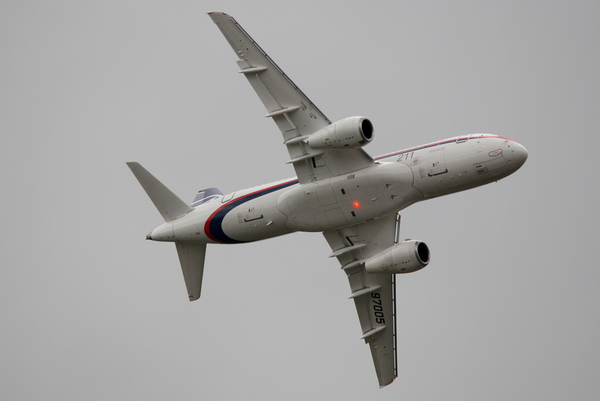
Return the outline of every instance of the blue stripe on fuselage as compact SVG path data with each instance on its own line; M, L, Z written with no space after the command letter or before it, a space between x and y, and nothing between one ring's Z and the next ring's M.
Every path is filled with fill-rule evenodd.
M226 243L231 244L249 242L247 241L241 241L230 238L224 233L222 225L223 220L230 211L246 202L250 201L257 198L291 186L297 184L299 180L295 180L280 184L242 196L231 201L217 210L215 214L209 218L210 220L208 228L211 236L216 240L222 243Z

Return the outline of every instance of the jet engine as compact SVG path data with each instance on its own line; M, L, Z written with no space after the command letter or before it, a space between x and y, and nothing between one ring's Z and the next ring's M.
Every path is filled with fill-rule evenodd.
M350 117L331 124L309 136L305 141L312 149L320 149L333 148L337 149L356 148L364 146L372 141L374 132L372 124L366 117Z
M428 265L430 258L430 254L428 246L423 242L414 240L410 240L405 242L399 243L392 246L373 256L365 261L365 268L368 273L388 273L397 274L413 272L419 270Z

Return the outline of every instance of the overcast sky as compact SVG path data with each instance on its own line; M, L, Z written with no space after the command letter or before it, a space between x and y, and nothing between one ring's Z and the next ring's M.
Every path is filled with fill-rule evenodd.
M0 399L7 400L443 400L596 400L600 395L599 151L600 147L600 3L596 1L332 1L179 1L4 1L0 3L0 334ZM527 147L530 159L518 173L492 185L414 205L403 212L401 237L425 240L432 251L432 263L420 272L397 277L399 379L380 391L368 346L364 344L347 280L321 234L300 233L252 244L208 246L201 300L189 303L174 246L143 239L162 219L124 163L138 160L183 199L191 202L198 189L217 186L225 193L293 176L281 135L244 77L237 73L236 57L206 11L228 11L332 121L359 114L372 119L376 138L365 150L373 156L459 135L486 132L510 137Z

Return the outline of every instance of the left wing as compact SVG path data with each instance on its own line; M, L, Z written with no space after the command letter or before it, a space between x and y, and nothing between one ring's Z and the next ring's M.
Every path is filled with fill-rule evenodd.
M397 221L395 213L376 220L338 230L324 232L325 237L333 251L331 257L337 257L348 277L351 289L350 299L354 300L363 333L362 338L370 347L380 387L390 384L397 376L395 296L395 276L391 274L373 274L366 272L363 264L366 259L391 246L395 243Z
M360 148L319 150L313 149L304 142L313 133L331 124L330 120L323 114L231 16L222 12L212 12L208 14L217 25L239 58L237 62L241 72L245 75L267 110L267 117L273 118L282 134L291 159L288 163L293 164L300 183L318 180L349 173L369 166L374 163L372 158Z

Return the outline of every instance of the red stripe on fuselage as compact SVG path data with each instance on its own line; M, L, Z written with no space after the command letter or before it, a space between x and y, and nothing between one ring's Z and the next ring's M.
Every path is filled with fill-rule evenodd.
M411 152L428 148L445 144L456 142L460 138L464 137L456 137L454 138L448 139L419 146L403 150L390 153L375 157L374 160L378 160L395 156L401 154ZM467 140L484 139L501 139L508 140L514 142L514 141L510 139L505 137L487 134L481 134L486 136L478 137L467 137Z
M297 178L285 182L273 185L269 187L258 190L241 196L233 199L224 204L212 213L209 217L205 223L204 230L207 236L212 240L220 243L221 241L216 238L211 234L210 229L210 224L212 220L221 210L225 208L232 203L253 195L268 191L275 188L280 187L286 187L298 182Z

